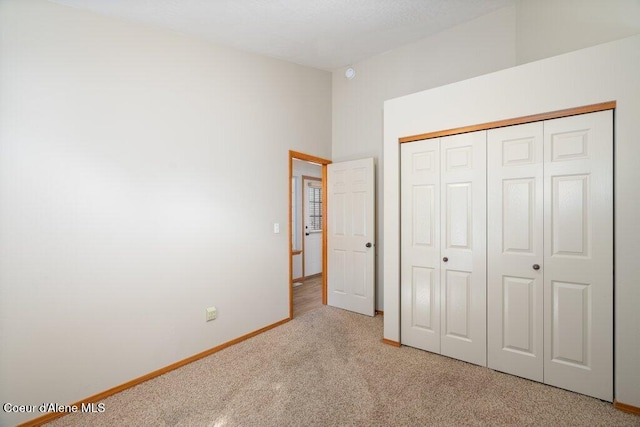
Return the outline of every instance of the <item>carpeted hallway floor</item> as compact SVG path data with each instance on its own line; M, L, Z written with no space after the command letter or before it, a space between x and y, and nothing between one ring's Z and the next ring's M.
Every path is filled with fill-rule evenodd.
M106 399L106 412L99 414L73 414L54 421L51 426L413 426L438 425L529 425L640 426L640 417L618 411L609 403L408 347L396 348L382 344L382 317L371 318L324 306L258 336Z

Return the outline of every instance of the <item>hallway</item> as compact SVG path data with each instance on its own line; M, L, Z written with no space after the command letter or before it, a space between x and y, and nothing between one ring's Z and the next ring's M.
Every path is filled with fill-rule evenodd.
M295 286L293 289L294 317L298 317L306 313L322 307L322 275L320 274L302 281L303 285Z

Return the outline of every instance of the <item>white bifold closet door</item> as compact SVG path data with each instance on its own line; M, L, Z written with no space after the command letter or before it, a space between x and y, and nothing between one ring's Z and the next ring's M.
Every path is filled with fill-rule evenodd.
M488 184L491 189L488 207L488 367L610 401L613 397L613 119L612 110L488 131Z
M493 369L513 374L539 382L543 381L544 346L543 339L543 271L544 261L543 234L544 216L543 139L543 122L526 124L489 130L487 146L488 156L488 262L488 366Z
M401 148L401 225L401 343L481 365L486 365L486 132L482 131L405 144Z
M440 240L440 139L431 139L401 145L401 343L440 354L440 277L441 273Z

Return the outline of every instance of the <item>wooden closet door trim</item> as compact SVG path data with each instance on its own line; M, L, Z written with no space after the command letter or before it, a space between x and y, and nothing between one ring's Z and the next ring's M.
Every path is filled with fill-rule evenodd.
M439 131L404 137L399 138L399 143L404 143L453 135L477 131L497 128L559 118L613 109L616 108L616 101L610 101L601 103L543 113L504 120L462 127Z

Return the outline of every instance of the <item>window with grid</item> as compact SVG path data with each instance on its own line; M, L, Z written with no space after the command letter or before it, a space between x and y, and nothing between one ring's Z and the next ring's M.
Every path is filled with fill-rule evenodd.
M322 231L322 189L320 184L310 183L307 190L308 194L308 212L309 222L307 226L309 231Z

